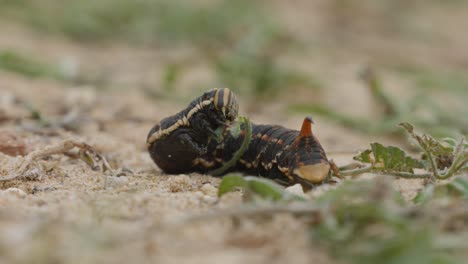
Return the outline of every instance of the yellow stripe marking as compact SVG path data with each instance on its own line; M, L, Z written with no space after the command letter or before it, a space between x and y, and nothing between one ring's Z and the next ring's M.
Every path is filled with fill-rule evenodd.
M187 113L187 115L176 121L174 124L167 128L162 130L161 129L155 132L148 138L147 143L147 144L151 144L155 141L163 136L171 134L171 133L177 129L182 126L189 126L189 119L195 114L205 107L213 103L213 99L211 97L211 99L203 101L198 104Z
M230 90L226 88L222 89L224 90L223 105L223 107L227 106L228 104L228 99L230 95Z
M216 164L214 162L206 160L202 158L196 158L193 162L193 166L195 166L199 164L200 164L204 167L207 168L212 167Z

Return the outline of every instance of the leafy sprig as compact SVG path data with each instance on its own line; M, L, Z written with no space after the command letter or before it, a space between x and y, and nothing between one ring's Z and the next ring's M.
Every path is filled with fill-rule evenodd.
M411 137L416 143L423 153L419 159L412 157L400 148L392 146L384 146L379 143L372 143L371 148L363 151L352 159L360 162L350 169L346 168L339 172L343 176L351 176L366 173L384 174L407 178L425 178L435 180L442 180L447 179L467 169L468 165L468 145L463 137L458 143L453 139L446 139L439 141L429 135L416 133L413 126L408 123L401 123L400 125ZM422 173L415 173L415 169L422 169L426 171Z

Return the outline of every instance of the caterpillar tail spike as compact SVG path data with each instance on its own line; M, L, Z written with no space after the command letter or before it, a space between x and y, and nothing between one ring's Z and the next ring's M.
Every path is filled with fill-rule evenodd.
M311 117L305 117L298 135L294 142L295 148L294 147L295 155L292 171L294 178L299 178L315 184L323 182L330 172L330 164L325 152L317 139L313 134L312 129L312 125L314 122Z
M308 116L306 117L305 117L301 127L300 133L299 134L295 141L295 142L299 142L301 139L302 138L308 137L312 137L312 124L314 124L314 122L312 118Z

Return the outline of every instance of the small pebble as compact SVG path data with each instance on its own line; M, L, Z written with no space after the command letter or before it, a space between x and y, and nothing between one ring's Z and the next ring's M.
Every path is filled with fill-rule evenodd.
M303 191L303 189L301 185L299 184L295 184L295 185L288 187L285 189L289 192L297 195L303 196L305 195Z
M209 183L205 183L201 188L201 191L206 195L212 196L216 196L218 190L213 185Z

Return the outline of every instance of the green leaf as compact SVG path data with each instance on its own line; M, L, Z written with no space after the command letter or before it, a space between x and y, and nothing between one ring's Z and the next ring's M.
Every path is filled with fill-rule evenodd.
M358 161L365 163L371 163L374 169L385 171L408 172L412 173L414 168L423 168L423 165L420 161L409 156L402 150L396 147L392 146L386 147L379 143L372 143L371 148L362 152L353 158Z
M241 188L245 188L249 186L247 181L242 175L238 174L230 174L225 176L224 176L219 187L218 192L218 196L220 197L229 192L231 192Z
M365 163L374 163L373 159L372 161L371 158L372 150L368 149L364 151L363 151L353 158L354 160L359 161Z
M223 177L222 181L219 187L218 194L219 197L229 192L235 191L239 189L244 190L248 199L251 199L257 197L268 200L277 201L283 200L284 201L298 200L299 201L304 201L306 200L302 197L286 191L284 187L278 184L273 181L268 179L250 176L243 177L242 175L238 174L230 174Z
M277 201L287 197L289 193L286 193L285 188L281 186L270 180L265 179L256 177L250 177L246 177L248 183L249 191L261 197L262 198Z

